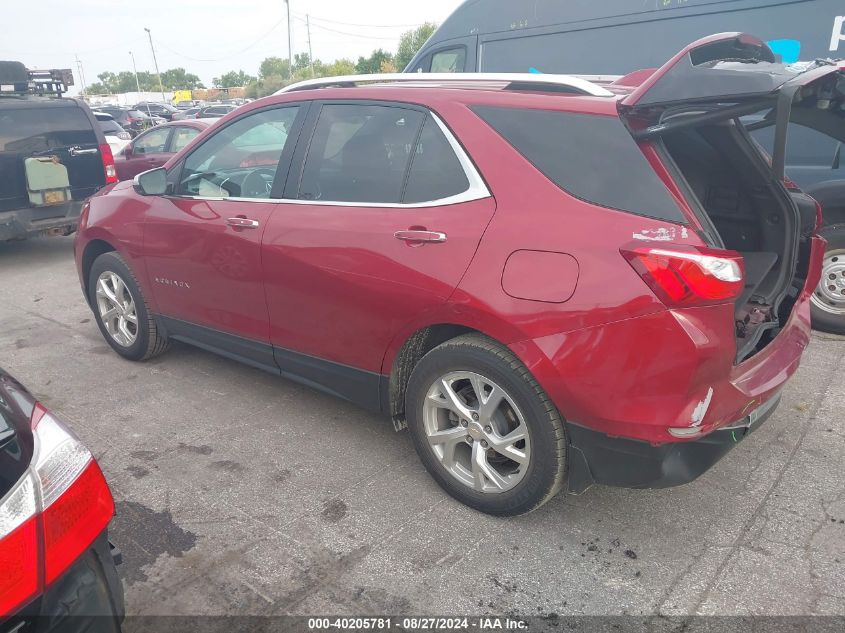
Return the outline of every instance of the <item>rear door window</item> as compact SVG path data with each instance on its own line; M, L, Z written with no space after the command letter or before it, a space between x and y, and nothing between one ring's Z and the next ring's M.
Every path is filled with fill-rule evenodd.
M299 187L298 197L305 200L365 203L400 203L404 183L413 146L425 117L420 111L398 107L375 105L337 104L322 107L309 147Z
M139 154L145 154L164 153L170 133L170 128L158 128L146 133L138 138L133 145L133 153Z
M620 119L616 117L535 109L475 106L474 111L552 182L571 195L594 204L644 216L685 224L686 219L665 186L649 163Z

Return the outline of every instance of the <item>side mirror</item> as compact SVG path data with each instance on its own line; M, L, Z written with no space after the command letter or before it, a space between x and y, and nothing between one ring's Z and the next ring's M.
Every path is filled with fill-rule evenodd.
M134 144L130 143L124 147L123 151L123 155L127 158L128 158L132 157L133 153L133 145Z
M134 184L137 190L143 195L157 196L165 194L167 189L167 171L162 167L139 173L134 179Z

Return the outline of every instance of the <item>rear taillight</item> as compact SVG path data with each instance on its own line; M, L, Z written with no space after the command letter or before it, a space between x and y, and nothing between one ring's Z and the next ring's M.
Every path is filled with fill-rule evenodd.
M663 247L643 246L621 251L623 255L664 304L671 307L680 306L695 306L722 303L734 300L741 294L744 286L744 268L743 259L739 252L680 245Z
M40 567L35 562L38 558L37 504L35 494L36 488L32 474L28 471L11 492L0 503L0 583L0 618L11 613L18 607L23 605L37 594L40 586Z
M11 614L61 575L91 544L106 527L114 513L114 503L103 474L89 452L63 424L41 406L37 404L32 417L34 452L32 463L22 478L0 503L0 617Z
M99 146L103 164L106 184L110 184L118 182L115 164L113 154L109 145L107 144L103 144Z

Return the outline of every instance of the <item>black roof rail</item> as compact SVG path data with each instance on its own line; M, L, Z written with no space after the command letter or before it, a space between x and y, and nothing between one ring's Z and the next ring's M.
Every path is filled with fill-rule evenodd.
M74 85L72 69L54 69L32 70L27 69L22 63L13 61L0 61L0 96L14 96L35 95L60 97L68 91L68 87Z

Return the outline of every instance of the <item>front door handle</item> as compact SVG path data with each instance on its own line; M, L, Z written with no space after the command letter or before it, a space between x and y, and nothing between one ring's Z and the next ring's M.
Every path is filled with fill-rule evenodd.
M230 226L243 229L252 228L259 228L259 222L255 220L244 217L234 217L226 219L226 223Z
M415 242L438 243L445 242L447 238L446 234L441 232L415 229L409 229L394 232L394 238L408 242Z

